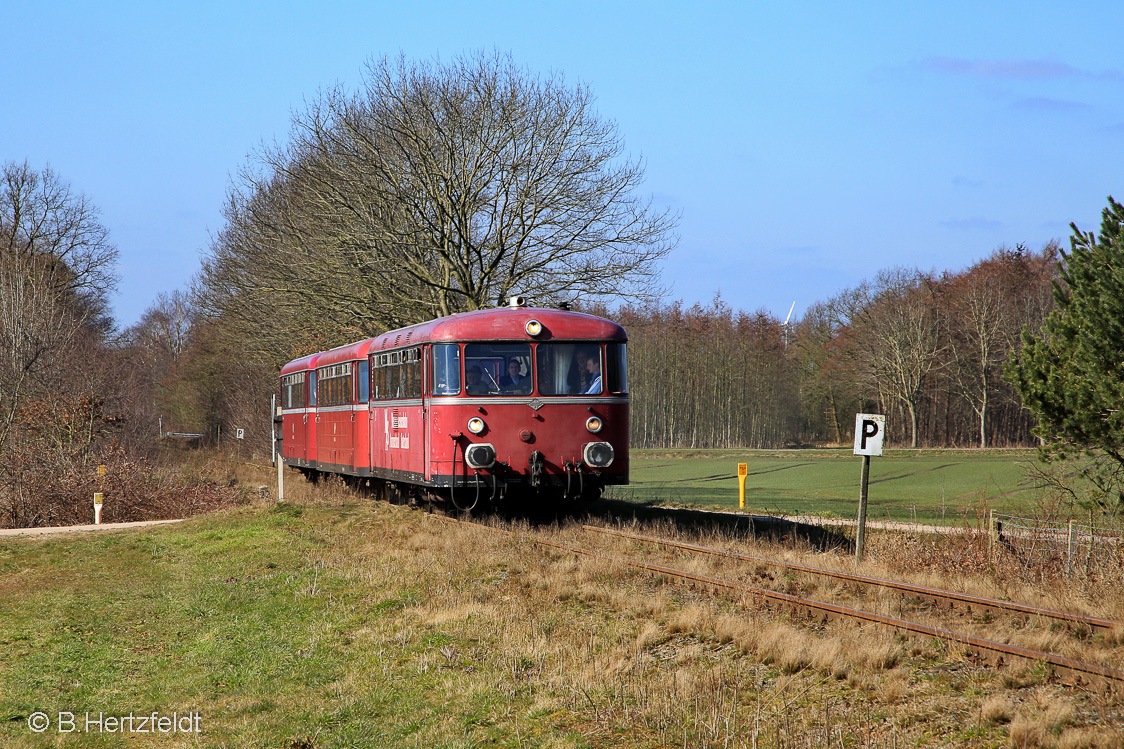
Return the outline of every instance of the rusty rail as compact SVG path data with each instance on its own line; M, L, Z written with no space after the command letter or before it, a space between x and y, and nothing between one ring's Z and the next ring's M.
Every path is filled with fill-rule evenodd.
M768 602L781 604L806 615L823 619L848 619L869 622L910 634L926 636L948 642L962 644L978 657L1003 665L1007 657L1019 658L1033 662L1047 662L1060 672L1069 675L1077 686L1097 683L1112 688L1117 684L1124 683L1124 671L1099 664L1086 662L1046 652L1002 643L920 623L908 621L721 579L664 566L629 559L597 551L528 535L527 540L535 544L575 554L610 560L637 569L741 593ZM480 526L511 536L519 535L512 531L492 526ZM444 520L463 522L453 518L431 515Z
M1031 605L912 584L905 582L865 576L769 559L672 540L590 525L582 525L583 529L633 540L673 547L695 553L781 567L809 574L823 576L843 581L885 588L912 594L925 599L966 606L969 611L975 608L995 611L1006 614L1018 613L1087 626L1095 630L1111 630L1124 627L1124 623L1112 620L1073 612L1037 607Z
M612 560L627 566L676 578L734 591L769 601L777 602L803 613L827 619L845 618L879 624L903 632L935 638L943 641L962 644L981 657L1003 664L1008 656L1032 661L1049 663L1061 672L1069 674L1078 686L1091 682L1124 682L1124 671L1098 664L1081 661L1046 652L998 642L932 626L845 607L668 567L629 559L563 543L531 537L532 543L582 555Z

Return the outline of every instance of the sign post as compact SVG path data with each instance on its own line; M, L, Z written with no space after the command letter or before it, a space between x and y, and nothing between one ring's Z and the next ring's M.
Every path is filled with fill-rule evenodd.
M94 492L93 501L95 525L100 525L103 506L104 490L104 481L107 474L107 469L104 464L98 466L97 472L98 478L98 487L101 491Z
M856 562L863 561L865 542L865 531L867 512L870 457L881 456L885 425L885 415L857 414L855 431L854 454L863 457L860 478L860 493L856 539Z
M745 486L747 475L747 463L738 463L739 495L739 509L745 509Z

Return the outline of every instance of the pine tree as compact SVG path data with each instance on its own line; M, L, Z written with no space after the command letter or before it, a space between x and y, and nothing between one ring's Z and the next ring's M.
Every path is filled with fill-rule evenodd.
M1124 207L1111 197L1103 212L1100 236L1082 232L1072 223L1071 252L1063 254L1059 265L1061 281L1054 286L1056 308L1048 317L1040 335L1034 336L1024 330L1022 351L1008 366L1007 375L1038 422L1036 433L1044 440L1043 457L1048 460L1083 455L1092 459L1084 464L1082 471L1098 490L1092 498L1100 504L1124 504Z

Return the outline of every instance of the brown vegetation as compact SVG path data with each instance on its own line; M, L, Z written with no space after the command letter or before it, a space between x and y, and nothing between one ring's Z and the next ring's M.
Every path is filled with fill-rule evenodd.
M842 623L821 624L762 609L757 602L713 593L624 568L609 559L577 556L531 544L529 538L544 531L500 535L480 526L452 524L419 513L378 505L358 513L342 490L325 487L326 495L304 495L346 511L351 520L329 538L320 561L333 571L382 588L385 599L408 600L391 622L362 633L361 645L377 650L392 669L446 674L459 691L484 699L499 690L509 708L493 717L508 735L535 736L562 747L566 733L591 746L890 746L932 742L958 746L1116 746L1122 739L1118 722L1124 715L1118 697L1069 689L1035 665L1010 665L1001 669L972 665L958 646L901 638L892 632ZM1124 614L1124 601L1111 586L1082 586L1068 594L1010 579L997 567L971 568L970 560L918 565L915 543L903 545L876 534L869 572L1056 603L1073 603L1066 596L1108 598L1101 613ZM852 564L844 558L757 541L751 553L819 566ZM1053 637L1049 644L1077 640L1074 633L1052 633L1016 622L979 622L993 638ZM710 559L679 560L679 565L703 572L737 575L735 568ZM570 526L548 531L546 536L589 547L593 539ZM898 612L908 603L895 596L875 596L867 604ZM709 533L689 540L746 547L747 542ZM813 583L783 575L773 582L812 594ZM1120 658L1120 648L1094 642L1102 658ZM637 551L610 540L604 549L621 555ZM436 740L446 729L425 725L421 733Z

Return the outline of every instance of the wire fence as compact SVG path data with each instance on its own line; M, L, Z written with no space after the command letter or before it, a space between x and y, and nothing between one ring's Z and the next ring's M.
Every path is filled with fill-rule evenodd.
M1022 517L990 512L990 544L993 551L1010 553L1026 566L1064 569L1068 575L1080 574L1089 575L1124 567L1124 527L1095 526L1082 524L1072 520L1065 522Z

